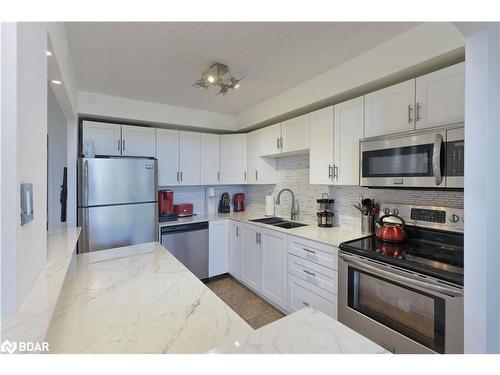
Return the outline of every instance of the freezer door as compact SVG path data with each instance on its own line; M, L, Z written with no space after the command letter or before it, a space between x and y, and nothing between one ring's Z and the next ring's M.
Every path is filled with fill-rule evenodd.
M82 232L79 243L79 253L132 245L142 243L156 241L157 239L156 227L157 209L157 203L145 203L141 204L136 204L109 206L82 208L78 208L79 222L82 227Z
M156 177L157 161L150 159L128 158L80 158L79 163L79 207L145 202L157 201L156 194Z

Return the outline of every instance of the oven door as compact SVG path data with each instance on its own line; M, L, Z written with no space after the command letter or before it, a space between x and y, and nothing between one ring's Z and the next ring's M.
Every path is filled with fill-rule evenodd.
M407 271L344 252L339 252L339 320L348 326L394 353L463 353L463 288L443 283L431 278L425 278Z
M362 186L416 187L445 188L446 184L444 173L445 157L444 147L446 140L446 132L434 131L414 132L404 135L379 137L366 139L360 142L360 161L361 173L360 180Z

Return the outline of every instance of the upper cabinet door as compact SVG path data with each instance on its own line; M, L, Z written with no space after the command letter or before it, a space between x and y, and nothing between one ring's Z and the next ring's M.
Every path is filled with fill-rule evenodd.
M310 113L310 184L323 184L327 185L332 184L333 173L334 131L334 108L331 106Z
M280 142L281 136L281 129L282 123L277 123L279 124L272 125L261 129L262 141L261 147L260 156L271 156L276 155L281 153L281 147Z
M248 177L247 175L247 183L252 184L259 184L259 172L258 167L260 157L261 145L261 134L259 130L257 130L249 133L247 138L248 142L247 147L248 151L247 164Z
M364 128L364 98L360 97L335 105L334 108L334 170L333 176L335 185L359 185L359 139L363 138Z
M243 184L247 183L247 134L234 134L230 135L220 135L220 184Z
M158 160L158 186L173 186L179 184L179 131L175 130L161 129L157 129L156 140L156 156Z
M419 129L457 123L464 121L465 75L465 63L461 63L445 68L417 78L416 81L416 128Z
M415 115L415 110L414 106L415 100L415 78L390 87L365 95L365 137L370 137L412 130L416 129L414 121Z
M84 147L86 141L90 139L93 141L96 155L121 155L121 125L117 124L105 123L90 121L83 121L83 139L82 146Z
M122 155L127 156L155 157L155 128L152 128L136 126L122 125Z
M201 134L201 152L200 156L201 160L201 185L214 185L219 184L219 139L219 135L213 134Z
M309 113L286 121L282 123L282 145L281 152L290 154L299 153L309 150Z
M180 185L200 185L200 164L201 140L200 133L190 132L185 132L181 131L179 141L179 157Z

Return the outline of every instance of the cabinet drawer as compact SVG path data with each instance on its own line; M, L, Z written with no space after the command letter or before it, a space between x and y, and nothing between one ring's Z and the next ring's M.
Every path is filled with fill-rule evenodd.
M335 247L296 237L289 236L288 249L288 253L302 258L335 270L338 270L338 251Z
M317 264L296 256L289 254L288 257L288 273L300 278L318 287L336 295L338 294L338 290L337 271Z
M292 313L303 308L309 306L321 311L337 320L337 296L313 285L289 273L288 277L290 302L290 309Z

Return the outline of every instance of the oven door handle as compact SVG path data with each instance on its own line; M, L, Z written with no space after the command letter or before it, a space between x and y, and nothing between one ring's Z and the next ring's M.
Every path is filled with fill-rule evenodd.
M408 285L425 289L453 297L463 297L463 290L438 285L431 281L430 280L426 282L410 277L401 275L394 269L390 272L379 267L367 264L351 256L343 254L338 254L346 263L351 264L361 269L372 272L385 277L390 280L398 281Z
M433 156L432 163L433 173L436 185L440 185L442 182L441 159L441 153L443 141L443 137L439 132L435 137L433 148Z

